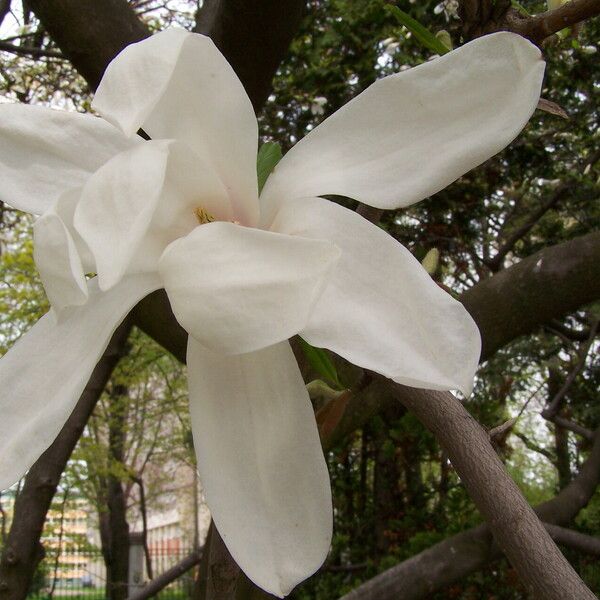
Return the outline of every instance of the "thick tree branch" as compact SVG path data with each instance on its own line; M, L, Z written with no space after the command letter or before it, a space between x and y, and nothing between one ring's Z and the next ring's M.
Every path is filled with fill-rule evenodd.
M593 432L579 424L572 421L564 417L558 416L554 416L548 419L555 424L576 434L586 439L591 441L593 438Z
M289 46L291 40L298 29L306 0L206 0L197 16L196 32L210 36L233 67L251 99L257 113L268 97L274 75Z
M36 568L44 553L39 541L46 516L62 474L91 414L124 350L131 327L131 319L127 319L116 331L103 356L95 368L86 387L75 408L56 439L29 470L23 487L16 499L12 524L0 563L0 600L22 600L26 598L31 580Z
M557 544L569 547L584 553L593 555L600 556L600 539L596 537L591 536L566 528L550 524L544 524L546 529Z
M510 0L459 0L459 15L463 23L463 30L465 37L469 39L497 31L506 30L517 33L529 39L539 45L547 38L563 29L592 18L600 14L600 0L572 0L555 9L532 16L527 16L521 13L518 9L511 6Z
M125 0L104 0L100 2L96 0L28 0L28 5L35 13L48 33L59 47L66 58L70 60L78 71L86 80L92 89L96 88L108 63L126 46L150 36L150 32Z
M482 360L486 360L498 349L518 337L531 332L556 318L573 311L600 298L600 280L597 276L597 265L600 260L600 232L595 232L542 250L474 286L459 298L475 320L482 334Z

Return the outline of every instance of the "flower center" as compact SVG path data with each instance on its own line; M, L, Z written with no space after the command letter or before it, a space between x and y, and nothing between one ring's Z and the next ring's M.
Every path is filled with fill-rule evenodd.
M215 218L202 207L198 207L193 211L200 225L210 223L215 221Z

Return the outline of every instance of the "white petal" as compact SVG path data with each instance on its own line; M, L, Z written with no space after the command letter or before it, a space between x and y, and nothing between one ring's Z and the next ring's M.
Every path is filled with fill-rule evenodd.
M76 248L85 273L91 273L96 272L95 260L88 246L74 227L74 217L77 206L81 198L82 187L78 187L70 190L61 195L50 211L54 213L58 216L67 229Z
M188 375L193 436L200 476L216 526L235 561L255 584L267 591L281 597L319 568L327 555L332 533L332 512L329 479L310 401L289 344L284 342L257 352L230 357L222 357L206 351L190 335L188 343Z
M53 310L41 318L0 360L0 415L0 489L4 490L18 480L54 440L73 409L89 379L91 373L117 327L136 302L161 286L157 277L139 276L126 279L116 288L106 293L100 293L94 284L90 283L90 297L86 305L69 309L70 315L62 315L59 323Z
M332 272L328 285L313 309L310 320L300 335L313 345L328 348L355 364L379 373L400 383L415 387L444 390L458 389L469 395L480 354L480 335L477 327L465 308L437 285L408 250L382 230L351 211L321 198L287 202L274 220L273 228L283 233L333 241L342 251L342 257Z
M88 177L111 157L135 144L138 140L128 140L115 128L100 118L73 112L58 111L40 107L14 104L0 104L0 178L2 182L1 199L16 208L37 214L45 212L64 191L82 184Z
M494 155L512 141L528 121L538 102L544 69L539 49L518 35L502 32L479 38L437 59L378 81L318 126L287 153L268 180L261 196L267 211L273 210L272 204L288 199L329 194L344 195L379 208L389 209L407 206L442 189L466 172Z
M210 38L178 29L169 29L128 47L119 54L108 67L96 94L93 106L108 120L121 128L126 135L133 135L140 126L154 139L175 139L187 142L201 157L212 160L217 172L228 187L237 220L246 225L255 225L258 219L256 162L258 137L257 123L251 103L242 85L232 68L216 47Z
M55 212L49 211L37 220L34 225L34 259L48 298L54 309L59 312L66 307L85 304L88 297L88 291L82 263L71 235L63 222Z
M203 166L195 153L184 144L165 140L147 142L115 157L90 178L84 187L75 214L75 227L90 248L95 259L100 287L106 290L119 281L125 272L144 272L156 270L159 257L170 242L188 233L199 224L193 210L200 206L218 218L231 218L231 209L225 188L209 166Z
M216 222L199 226L189 235L176 241L167 248L159 263L159 269L175 315L182 326L209 349L226 354L238 354L257 350L289 338L300 330L306 324L312 307L321 293L329 272L339 257L339 250L330 242L298 238L222 222Z

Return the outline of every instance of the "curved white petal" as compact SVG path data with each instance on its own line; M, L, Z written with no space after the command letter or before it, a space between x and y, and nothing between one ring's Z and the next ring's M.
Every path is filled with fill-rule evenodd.
M59 197L57 201L49 211L57 215L65 226L74 243L85 273L91 273L96 272L95 260L88 246L74 226L74 218L76 209L81 197L82 187L78 187L67 191Z
M538 102L544 70L539 49L518 35L502 32L479 38L437 59L378 81L318 126L289 151L276 167L267 182L261 196L269 220L274 203L288 199L329 194L344 195L376 207L389 209L407 206L440 190L499 151L512 141L528 121Z
M283 342L256 352L230 357L222 357L206 351L190 335L187 356L192 426L199 473L216 526L235 561L255 584L280 598L290 592L293 587L316 571L326 558L332 534L332 516L330 484L311 404L289 343Z
M243 224L253 226L258 221L258 207L256 165L258 134L257 123L251 103L241 83L230 65L208 37L178 29L169 29L126 48L109 65L96 94L93 105L105 118L122 129L126 135L133 135L141 126L154 139L175 139L187 142L202 158L211 160L217 172L227 186L235 210L236 220Z
M34 259L48 298L54 309L58 312L69 306L84 305L88 297L88 291L82 263L71 235L63 222L55 212L49 211L37 220L34 225Z
M83 189L74 217L75 227L89 247L94 257L101 289L108 289L120 280L125 272L139 272L156 270L160 256L168 244L179 237L187 235L198 223L194 210L200 206L218 218L231 218L231 208L225 188L210 166L203 165L195 153L183 143L162 140L147 142L114 157L89 179Z
M331 242L298 238L222 222L214 222L197 227L191 234L172 243L161 257L159 270L174 313L181 325L207 348L225 354L237 354L254 351L287 339L298 332L307 322L312 307L321 293L330 270L339 257L339 251Z
M90 296L87 305L67 309L58 322L53 311L41 318L0 360L0 415L0 489L5 489L17 481L55 439L83 391L92 371L118 325L136 302L161 286L157 277L138 276L125 279L119 286L106 293L100 293L94 283L90 283Z
M16 208L36 214L44 213L64 191L82 184L86 179L112 156L136 144L139 140L129 140L116 128L99 118L74 112L59 111L40 107L15 104L0 104L0 179L2 183L0 199Z
M342 257L332 272L329 283L314 307L307 325L300 333L311 345L328 348L355 364L379 373L400 383L415 387L444 390L458 389L469 395L480 354L480 335L477 327L465 308L437 285L408 250L382 230L351 211L321 198L287 202L277 215L273 224L275 230L289 234L333 241L342 251Z

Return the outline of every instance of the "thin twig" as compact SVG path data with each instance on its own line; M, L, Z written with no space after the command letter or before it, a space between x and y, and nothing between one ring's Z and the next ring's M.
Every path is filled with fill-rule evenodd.
M4 51L20 55L28 55L35 58L40 57L57 58L66 60L65 56L60 51L50 50L27 46L19 46L2 41L0 41L0 51Z
M567 377L563 385L549 403L547 408L542 412L542 416L546 419L550 420L557 415L562 400L574 382L576 378L583 369L585 365L587 356L595 338L599 325L599 321L595 320L591 327L588 339L585 344L583 344L578 353L577 363Z
M544 215L560 201L573 186L570 182L569 184L562 184L554 191L549 200L539 207L524 224L509 235L505 242L493 257L484 263L494 272L498 271L502 265L502 261L510 251L512 251L516 243L520 240L535 226Z
M143 588L131 596L126 600L146 600L158 594L161 590L199 563L202 556L202 552L194 552L172 567L151 581Z
M531 440L524 434L515 430L514 429L512 433L522 441L528 449L540 454L547 458L553 465L556 459L552 452L540 446Z

